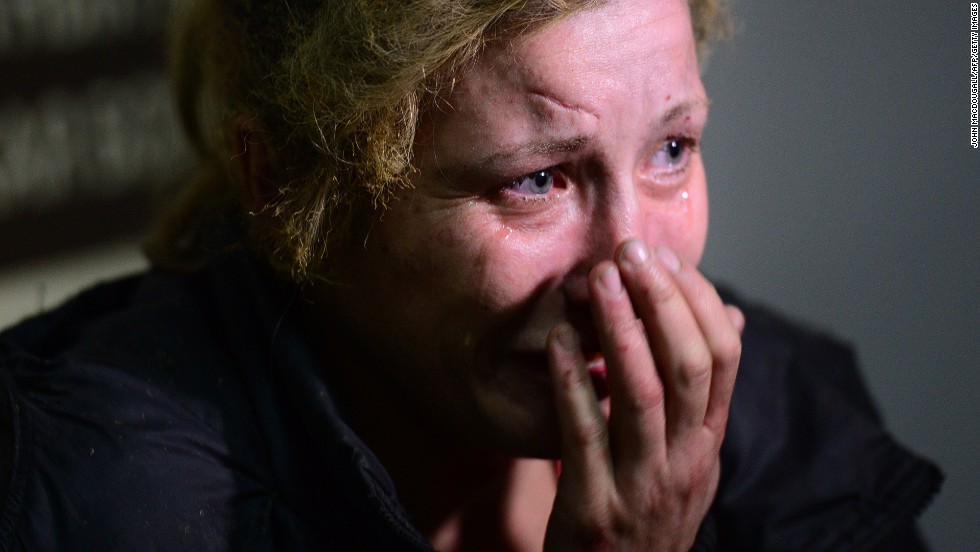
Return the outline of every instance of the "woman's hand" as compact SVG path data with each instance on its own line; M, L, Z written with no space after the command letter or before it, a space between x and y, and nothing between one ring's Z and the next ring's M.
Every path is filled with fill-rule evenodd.
M615 262L603 261L592 270L589 281L592 310L605 360L610 391L610 411L608 425L602 413L574 330L567 324L558 325L549 335L548 350L562 435L562 472L545 539L545 550L562 551L593 550L659 551L688 550L716 493L720 470L719 456L740 354L744 316L734 307L723 304L713 286L693 267L682 264L673 252L660 247L652 253L640 240L629 240L618 249Z

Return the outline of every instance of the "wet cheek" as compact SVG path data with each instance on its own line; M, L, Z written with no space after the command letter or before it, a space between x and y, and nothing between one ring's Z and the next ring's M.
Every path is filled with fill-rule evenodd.
M477 261L484 267L478 277L480 281L479 301L483 308L493 311L503 310L518 302L524 294L522 290L527 282L527 272L520 249L516 247L518 240L511 229L502 227L492 233L491 239L482 244Z
M427 289L430 294L438 296L438 300L468 304L476 303L484 310L493 310L502 302L507 302L502 292L510 287L506 272L501 270L501 266L507 255L505 251L509 233L506 229L484 224L468 224L461 220L446 225L432 234L433 239L418 240L400 256L403 268L418 287Z
M400 252L398 264L406 277L401 283L396 270L394 285L403 286L408 283L414 288L426 290L426 295L444 305L455 304L455 308L474 307L487 315L511 311L526 302L548 277L552 259L559 253L554 252L556 240L548 240L541 231L527 231L491 219L481 220L477 217L463 217L448 221L429 235L431 239L413 239L408 247L394 247Z
M556 245L560 240L547 239L542 233L526 232L518 228L512 228L502 225L491 233L489 239L482 243L477 260L484 268L477 277L480 283L479 300L481 307L487 311L500 312L513 312L527 306L537 294L542 293L561 272L561 266L567 256Z
M674 228L676 235L672 237L676 244L675 249L685 262L696 266L700 261L705 245L707 229L707 199L703 188L699 190L692 190L685 202L685 207L679 216L680 218Z
M703 190L695 187L682 192L667 202L657 202L646 210L644 222L644 236L653 245L664 245L674 250L685 262L696 265L699 261L705 245L707 216L706 199Z

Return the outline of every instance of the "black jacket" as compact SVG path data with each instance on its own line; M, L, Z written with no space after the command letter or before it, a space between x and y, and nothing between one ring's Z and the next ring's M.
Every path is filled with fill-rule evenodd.
M257 269L244 250L225 254L196 276L176 276L154 271L93 288L56 310L23 323L0 335L0 551L96 550L430 550L399 503L384 468L338 415L327 387L290 314L296 292ZM885 431L857 373L852 353L838 342L741 303L747 319L742 359L722 456L722 478L717 499L699 534L696 549L725 551L922 550L913 519L937 490L941 479L936 467L897 445Z

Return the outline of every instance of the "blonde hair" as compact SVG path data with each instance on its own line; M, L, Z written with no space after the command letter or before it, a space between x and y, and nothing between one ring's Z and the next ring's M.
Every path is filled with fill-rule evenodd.
M365 212L382 207L399 189L408 186L416 128L426 105L450 88L454 78L496 37L521 35L605 0L191 0L174 25L172 67L179 117L199 160L199 168L180 200L165 213L146 249L155 265L175 270L193 269L207 259L201 243L208 223L229 213L244 218L252 246L271 267L297 281L310 280L331 249L350 237ZM276 223L259 225L246 216L236 164L234 135L244 116L247 128L260 132L276 176L277 190L264 210ZM699 55L705 55L709 41L726 34L729 24L722 0L689 0Z

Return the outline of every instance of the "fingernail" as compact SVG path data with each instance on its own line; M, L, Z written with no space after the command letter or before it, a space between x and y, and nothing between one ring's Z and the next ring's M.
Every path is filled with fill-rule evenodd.
M567 351L574 351L576 344L576 340L574 330L566 324L563 324L558 327L556 334L556 338L559 345Z
M677 255L669 248L665 246L658 246L656 249L656 253L661 263L667 267L671 272L676 273L680 272L681 262Z
M612 295L618 295L622 289L622 283L620 278L618 269L612 265L608 265L604 271L600 276L599 281L605 291Z
M641 240L631 240L626 246L622 253L622 259L635 267L642 265L649 257L649 251Z

